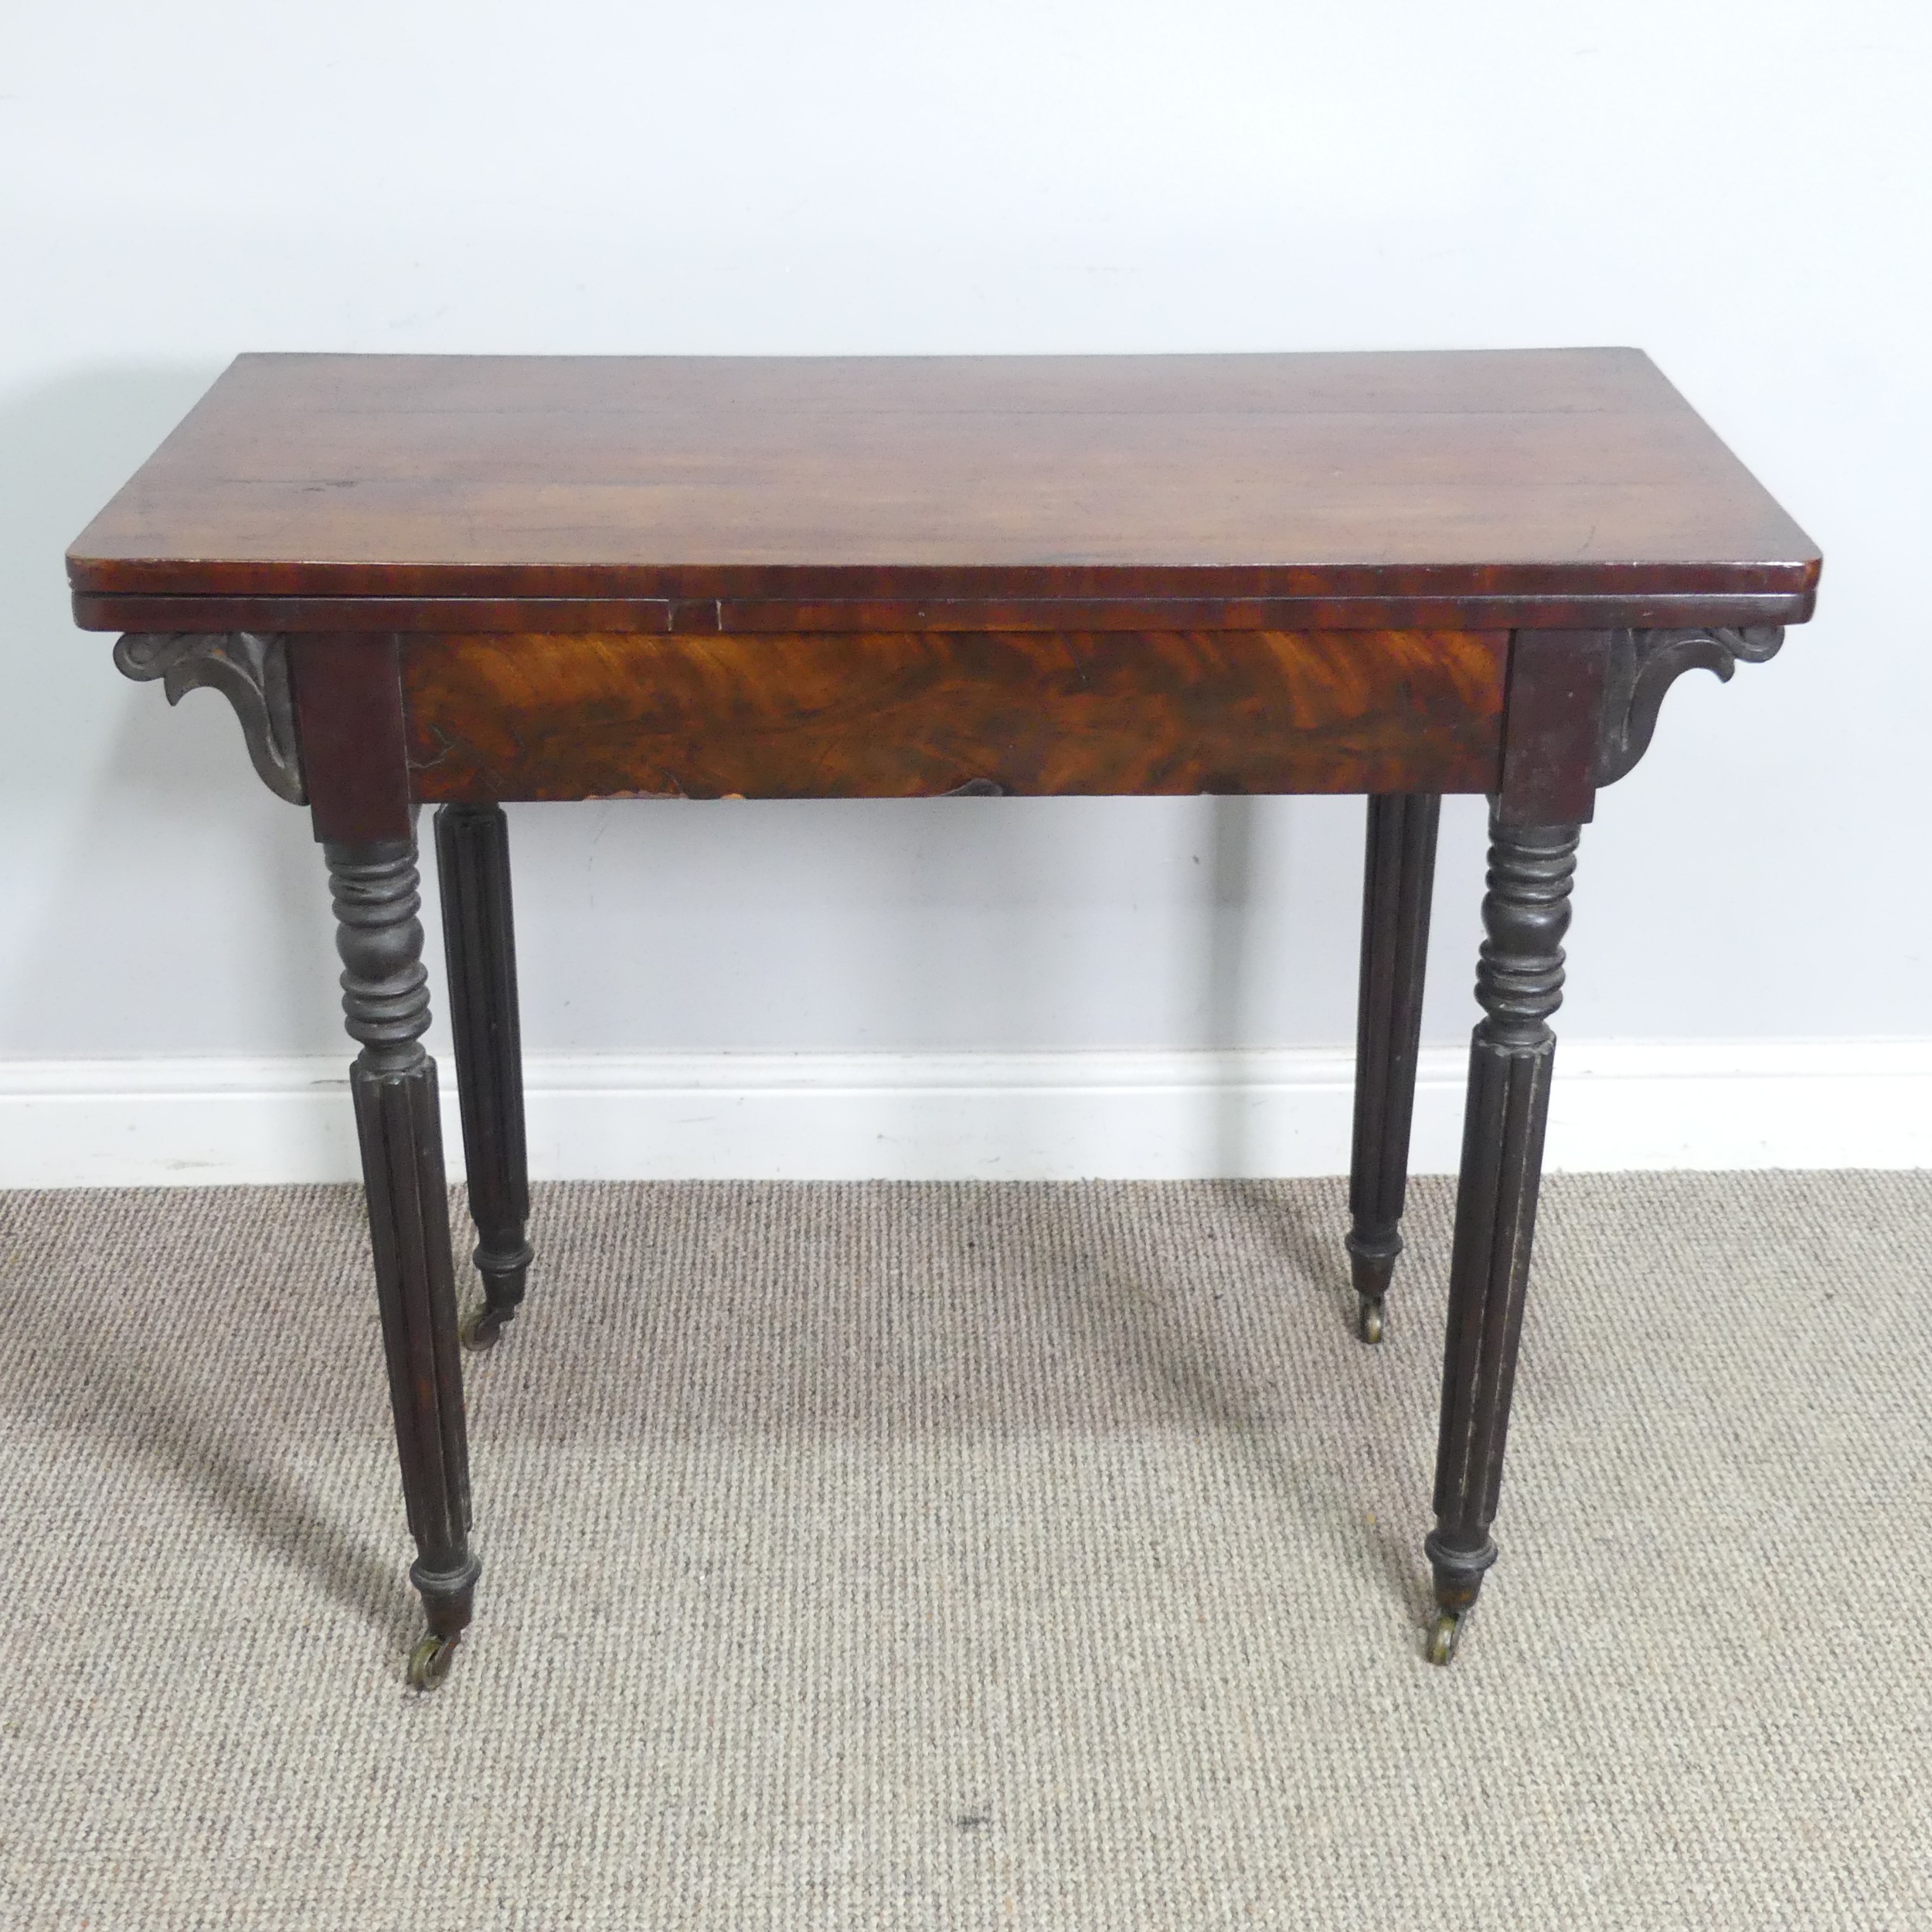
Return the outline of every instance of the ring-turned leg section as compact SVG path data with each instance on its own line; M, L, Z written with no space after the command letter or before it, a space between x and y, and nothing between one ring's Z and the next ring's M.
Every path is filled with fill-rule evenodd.
M1405 1197L1440 799L1436 794L1383 794L1369 798L1350 1199L1352 1229L1345 1240L1357 1300L1357 1332L1366 1343L1382 1340L1386 1290L1403 1244L1400 1231Z
M423 1602L430 1631L411 1658L410 1682L425 1689L441 1680L454 1645L470 1621L480 1565L469 1549L470 1501L464 1401L435 1066L420 1043L430 1022L414 840L325 845L332 887L347 1031L362 1045L350 1076L366 1185L381 1320L408 1522L419 1553L410 1575Z
M1547 1022L1560 1003L1578 826L1505 827L1493 821L1476 994L1484 1013L1473 1037L1451 1280L1433 1531L1426 1541L1437 1611L1428 1647L1431 1662L1451 1662L1460 1626L1498 1553L1489 1532L1496 1512L1537 1203L1555 1038Z
M507 821L498 805L447 804L436 815L436 838L470 1209L479 1238L473 1257L484 1286L484 1304L463 1330L463 1342L475 1349L490 1347L522 1302L532 1252L527 1241L528 1173Z

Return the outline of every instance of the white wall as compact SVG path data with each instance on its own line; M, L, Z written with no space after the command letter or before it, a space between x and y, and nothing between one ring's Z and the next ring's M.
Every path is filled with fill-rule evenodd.
M301 10L219 0L15 0L0 62L0 641L6 689L0 774L0 1069L51 1062L342 1055L325 902L304 818L254 783L224 706L128 686L66 614L62 549L234 352L243 349L711 352L1188 350L1630 342L1645 346L1826 551L1821 614L1771 666L1679 685L1647 762L1604 799L1582 854L1566 1037L1733 1043L1930 1036L1922 726L1932 679L1920 583L1932 522L1932 360L1923 351L1932 214L1932 14L1898 0L1622 0L1584 9L1532 0L1360 0L1350 8L1230 0L662 5L349 0ZM1359 801L1204 801L527 807L515 812L528 1044L539 1054L1321 1048L1349 1036ZM1446 812L1429 1036L1453 1042L1468 1025L1482 808L1458 800Z

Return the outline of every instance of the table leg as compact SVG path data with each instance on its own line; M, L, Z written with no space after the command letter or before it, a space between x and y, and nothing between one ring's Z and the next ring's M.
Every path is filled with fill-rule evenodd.
M472 1257L485 1285L484 1304L462 1331L462 1340L473 1349L491 1347L522 1300L532 1252L525 1237L529 1201L507 821L500 806L451 804L436 813L436 839L470 1210L480 1239Z
M1428 1648L1431 1662L1451 1662L1458 1630L1498 1553L1489 1532L1496 1512L1537 1203L1555 1038L1547 1021L1560 1005L1579 827L1573 824L1519 828L1492 823L1476 993L1484 1015L1474 1032L1452 1260L1434 1505L1437 1523L1426 1541L1437 1609Z
M470 1499L462 1381L435 1067L420 1043L430 1022L414 838L324 845L333 894L347 1031L362 1044L350 1077L362 1155L380 1313L408 1522L420 1553L410 1574L424 1603L430 1631L411 1658L410 1681L423 1689L441 1681L455 1644L470 1620L480 1565L469 1549Z
M1357 1299L1357 1333L1365 1342L1379 1342L1384 1334L1384 1298L1402 1243L1400 1231L1406 1190L1429 923L1440 798L1426 794L1376 794L1369 798L1359 1004L1354 1126L1350 1193L1352 1230L1345 1240Z

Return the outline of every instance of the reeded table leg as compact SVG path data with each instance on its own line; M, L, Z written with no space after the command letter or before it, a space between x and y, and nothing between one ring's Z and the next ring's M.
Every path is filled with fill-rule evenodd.
M436 838L470 1209L480 1239L473 1257L485 1286L485 1304L462 1332L464 1342L475 1349L492 1346L522 1300L532 1250L525 1237L529 1206L522 1064L507 824L500 806L447 804L436 814Z
M1352 1226L1346 1241L1358 1301L1357 1332L1366 1343L1382 1340L1385 1298L1401 1240L1433 880L1440 799L1437 794L1384 794L1369 798L1350 1202Z
M1430 1662L1446 1665L1453 1656L1460 1619L1473 1604L1498 1550L1488 1532L1496 1512L1538 1197L1555 1038L1547 1021L1560 1005L1578 826L1508 828L1493 823L1476 994L1484 1012L1473 1038L1451 1281L1434 1509L1437 1524L1426 1541L1438 1609L1428 1646Z
M480 1565L469 1549L470 1501L462 1383L435 1066L419 1043L430 1022L414 839L324 846L334 896L347 1031L363 1045L351 1071L382 1323L408 1522L420 1554L410 1574L425 1604L430 1633L411 1656L410 1680L421 1688L440 1682L461 1634L470 1621Z

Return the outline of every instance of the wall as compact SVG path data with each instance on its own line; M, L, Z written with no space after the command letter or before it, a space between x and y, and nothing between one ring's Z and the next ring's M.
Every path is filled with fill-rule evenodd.
M1932 410L1923 337L1932 169L1920 101L1932 17L1901 5L1627 0L1615 7L1127 4L639 5L342 0L325 10L18 0L0 85L7 301L0 315L0 1180L347 1172L328 1079L342 1060L325 893L304 819L255 784L220 701L129 687L66 616L62 549L236 350L857 352L1190 350L1627 342L1645 345L1826 551L1821 613L1772 666L1679 685L1646 764L1604 799L1580 871L1564 1065L1675 1088L1665 1131L1627 1102L1556 1130L1559 1162L1932 1159L1923 1055L1928 1023L1920 723L1932 675L1919 607ZM558 1124L540 1158L552 1169L1014 1172L1340 1168L1336 1049L1350 1036L1360 802L1226 800L532 807L515 812L527 1039ZM1449 1049L1470 1023L1481 806L1447 810L1427 1036ZM1423 1124L1423 1163L1453 1158L1453 1049ZM213 1105L199 1165L168 1166L167 1143Z

